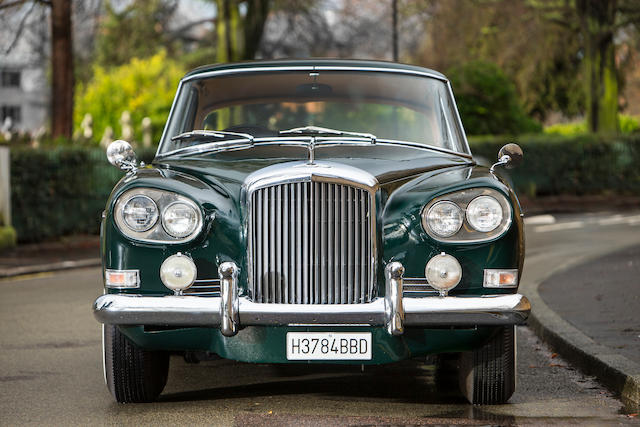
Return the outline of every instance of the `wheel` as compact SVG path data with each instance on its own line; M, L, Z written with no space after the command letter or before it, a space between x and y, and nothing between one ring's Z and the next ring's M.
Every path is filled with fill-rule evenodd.
M103 325L104 367L105 379L109 390L118 403L129 403L150 402L156 400L164 388L167 382L169 365L169 354L165 352L143 350L136 346L113 325Z
M482 347L474 351L462 353L460 357L459 380L460 389L471 404L499 404L507 402L515 390L516 372L516 355L515 326L500 327L494 336Z

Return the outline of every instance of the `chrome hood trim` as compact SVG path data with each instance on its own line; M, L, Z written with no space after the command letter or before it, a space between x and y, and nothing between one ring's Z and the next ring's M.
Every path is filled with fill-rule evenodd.
M298 161L292 162L280 163L263 168L253 173L246 178L244 185L246 191L250 193L259 188L266 187L277 184L281 184L297 182L328 182L345 185L351 185L368 191L373 194L378 190L378 181L374 176L363 170L355 167L335 162L325 161L317 161L313 163Z

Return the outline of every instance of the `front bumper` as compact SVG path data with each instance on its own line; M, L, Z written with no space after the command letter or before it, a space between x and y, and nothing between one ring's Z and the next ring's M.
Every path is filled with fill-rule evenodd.
M473 297L434 297L410 298L402 296L402 281L403 267L398 263L390 263L386 269L386 296L365 304L331 305L275 304L255 303L244 297L237 297L237 267L232 262L220 265L221 297L172 296L154 297L135 295L109 294L102 295L94 302L93 309L96 319L102 323L120 325L143 325L201 327L219 327L224 335L233 337L241 326L284 326L307 325L342 326L385 326L391 335L402 335L405 326L433 327L440 326L492 326L517 324L526 320L530 312L530 302L521 294Z

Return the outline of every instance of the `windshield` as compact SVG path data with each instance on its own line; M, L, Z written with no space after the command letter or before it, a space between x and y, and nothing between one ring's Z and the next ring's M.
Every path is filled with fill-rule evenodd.
M447 84L443 81L434 78L387 72L322 70L318 71L302 71L244 72L191 80L182 84L158 154L198 144L211 142L211 138L201 137L171 140L177 135L195 130L226 131L250 134L255 137L278 137L280 131L299 127L312 126L372 134L380 140L402 140L465 153L466 146ZM221 141L237 138L230 134L217 139Z

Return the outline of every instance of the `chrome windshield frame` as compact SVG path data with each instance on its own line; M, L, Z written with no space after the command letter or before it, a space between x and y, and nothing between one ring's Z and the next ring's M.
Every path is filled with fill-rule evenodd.
M446 77L431 72L418 70L360 66L305 65L303 66L266 66L247 68L235 68L209 71L191 75L184 78L179 82L175 97L156 152L156 159L164 158L180 149L162 153L160 151L166 140L166 134L169 122L173 116L176 105L184 84L192 81L224 75L250 73L293 71L350 71L387 73L419 76L438 80L444 83L455 111L456 124L460 127L464 152L460 152L436 146L407 141L380 139L376 142L388 141L401 142L405 145L427 148L471 158L472 154L455 99L450 81ZM256 142L265 138L255 138Z

